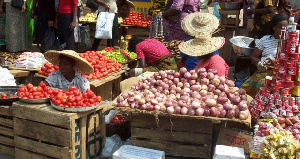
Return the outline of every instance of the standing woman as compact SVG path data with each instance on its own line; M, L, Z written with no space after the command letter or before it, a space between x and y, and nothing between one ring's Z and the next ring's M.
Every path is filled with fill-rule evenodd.
M5 29L6 45L8 51L11 52L19 52L27 50L28 46L28 41L26 13L26 0L24 0L23 4L22 9L16 8L11 6L11 0L4 0L5 3L6 1L6 25Z
M78 0L59 0L58 9L58 13L56 17L55 24L55 25L58 29L59 36L61 41L61 43L66 43L65 51L66 50L74 50L75 46L74 29L76 26L76 22L78 7Z
M116 1L118 0L94 0L98 5L99 3L99 9L98 7L99 12L103 12L108 11L111 13L115 13L115 16L113 21L112 34L112 39L107 39L107 46L111 47L118 46L118 9ZM96 39L95 37L94 42L92 48L93 51L97 51L97 50L102 39Z
M166 11L162 13L163 21L163 25L169 29L170 40L182 40L182 41L188 38L190 36L184 32L181 27L181 22L184 18L186 16L191 13L193 13L199 11L199 8L200 4L199 0L168 0L166 7Z

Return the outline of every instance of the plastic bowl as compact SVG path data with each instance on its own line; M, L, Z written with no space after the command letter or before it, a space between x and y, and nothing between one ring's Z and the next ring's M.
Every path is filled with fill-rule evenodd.
M254 39L249 37L241 36L236 36L234 37L229 40L232 44L233 49L235 53L240 54L244 56L251 56L255 48L249 47L249 46Z

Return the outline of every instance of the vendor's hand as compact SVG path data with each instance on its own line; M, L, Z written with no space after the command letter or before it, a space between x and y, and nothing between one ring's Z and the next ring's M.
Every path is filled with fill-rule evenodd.
M269 68L267 66L262 63L264 62L259 61L257 64L257 69L260 71L264 72Z
M107 3L106 2L104 6L106 10L109 10L110 9L110 5Z
M49 27L53 27L54 26L54 22L52 21L48 21L48 25Z
M70 25L70 29L73 30L76 26L76 22L74 20Z
M270 56L267 57L268 65L273 65L275 62L275 58L274 58Z
M22 7L22 8L21 12L25 12L26 10L26 1L25 1Z

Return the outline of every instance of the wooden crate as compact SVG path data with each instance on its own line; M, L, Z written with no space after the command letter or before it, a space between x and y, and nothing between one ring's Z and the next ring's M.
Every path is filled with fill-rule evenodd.
M213 131L214 125L211 120L206 119L188 118L179 117L164 115L158 115L158 120L155 115L148 114L144 114L132 113L131 131L132 141L132 145L165 151L166 156L174 158L186 157L187 158L211 158L212 150Z
M48 104L28 104L18 101L13 104L14 124L15 127L14 132L15 136L14 140L15 144L15 159L36 158L64 158L68 159L70 158L74 159L96 158L100 158L102 149L105 144L105 122L103 109L106 109L106 104L102 103L97 109L88 112L80 113L68 113L55 110Z
M15 152L14 147L15 146L14 141L14 127L13 118L12 107L10 106L0 106L0 153L14 157Z

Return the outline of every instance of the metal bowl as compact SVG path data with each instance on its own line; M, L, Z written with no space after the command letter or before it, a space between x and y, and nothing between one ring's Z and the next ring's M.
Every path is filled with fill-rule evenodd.
M234 37L229 40L232 44L233 49L235 53L240 54L243 56L251 56L255 48L253 47L249 47L249 46L254 39L249 37L241 36L236 36Z
M19 100L26 103L35 104L40 104L49 103L50 102L50 98L36 99L29 99L19 98Z
M240 10L242 7L241 2L219 2L220 8L224 10Z

